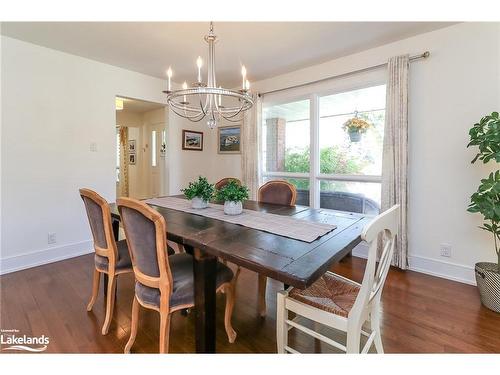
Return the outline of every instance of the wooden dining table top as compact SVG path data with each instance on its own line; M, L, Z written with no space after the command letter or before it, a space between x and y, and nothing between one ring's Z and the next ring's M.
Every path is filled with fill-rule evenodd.
M309 286L328 270L331 265L344 257L361 241L360 235L364 226L373 218L367 215L322 209L315 209L304 206L285 206L246 200L243 205L246 209L298 218L296 225L300 225L300 220L311 221L319 221L337 226L334 230L310 243L223 221L154 205L149 205L163 215L167 224L167 239L204 252L295 287L303 289ZM111 214L116 219L120 218L116 204L110 204Z

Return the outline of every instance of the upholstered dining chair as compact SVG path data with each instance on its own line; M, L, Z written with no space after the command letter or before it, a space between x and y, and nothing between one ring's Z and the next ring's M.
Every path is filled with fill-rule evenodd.
M297 192L295 186L284 180L273 180L267 182L258 189L258 201L264 203L276 204L290 206L294 206L296 202ZM266 297L267 277L259 274L258 285L259 303L258 301L259 313L263 318L266 314Z
M124 228L135 276L135 292L132 309L131 334L123 352L129 353L137 335L139 311L140 306L157 311L160 315L160 330L159 349L160 353L167 353L169 348L169 335L171 314L176 311L194 307L194 292L193 259L192 255L185 253L180 253L169 256L165 253L167 225L163 216L155 210L140 201L129 198L118 198L117 203ZM235 342L236 334L231 323L231 318L234 305L235 293L233 282L233 271L218 261L216 282L217 290L226 294L225 321L226 332L230 343Z
M295 186L288 182L284 180L273 180L267 182L259 188L258 193L258 198L259 202L291 206L294 206L296 202L297 192Z
M241 181L237 178L231 177L227 177L229 178L224 178L220 180L215 184L215 188L218 190L222 188L228 184L229 182L234 181L239 185L241 185Z
M277 299L277 345L278 353L299 353L288 345L288 332L290 328L295 328L338 349L348 353L367 353L374 343L377 353L383 353L383 348L380 329L380 305L381 295L390 266L394 250L395 238L397 234L399 205L396 205L378 216L364 228L360 238L370 244L364 276L361 284L331 272L327 272L309 288L302 290L294 288L278 292ZM300 324L300 316L347 334L345 345L336 341ZM377 248L378 236L382 232L385 238L384 245L377 266ZM361 334L367 337L366 342L360 352L360 344ZM288 316L289 311L295 312L296 317L290 320ZM369 333L362 328L365 322L369 323Z
M95 255L94 260L95 268L94 266L92 293L90 301L87 306L87 311L91 311L98 295L100 279L101 273L108 274L108 280L106 302L106 313L104 322L101 333L105 336L108 332L114 308L116 285L117 276L124 273L129 273L133 272L127 244L125 240L118 241L116 242L114 238L110 210L107 201L96 192L82 187L79 191L85 206L93 238Z

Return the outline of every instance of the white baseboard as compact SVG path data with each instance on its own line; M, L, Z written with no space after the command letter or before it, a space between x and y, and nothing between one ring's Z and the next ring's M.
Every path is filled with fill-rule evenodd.
M408 259L409 267L410 270L438 277L471 285L476 285L474 271L474 267L420 256L410 255ZM354 248L352 254L355 256L367 259L368 247L361 244Z
M90 240L40 250L23 254L8 257L0 259L0 275L46 264L87 254L93 252L93 242Z

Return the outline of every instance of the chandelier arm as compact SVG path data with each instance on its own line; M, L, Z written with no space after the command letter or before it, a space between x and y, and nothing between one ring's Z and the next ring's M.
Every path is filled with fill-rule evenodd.
M181 115L180 116L188 118L189 117L194 118L204 113L199 111L201 110L195 109L181 105L178 103L172 102L174 103L169 103L171 108L174 109L176 109L178 111L183 111L184 113L188 112L192 113L196 113L194 115L190 116L186 115L187 116Z
M175 107L171 107L172 111L179 116L187 119L193 122L198 122L202 120L205 116L200 116L202 114L200 114L193 116L186 116L178 112ZM199 117L199 120L198 118Z
M228 118L222 115L222 118L224 118L224 120L235 123L238 122L240 122L244 119L241 117L236 119L232 118Z
M177 115L177 116L182 117L192 122L200 122L206 116L194 116L188 117L184 116L178 112L174 109L171 110Z
M242 105L237 112L231 115L227 116L227 118L225 117L226 119L231 118L233 118L237 116L242 112L243 106L244 105Z

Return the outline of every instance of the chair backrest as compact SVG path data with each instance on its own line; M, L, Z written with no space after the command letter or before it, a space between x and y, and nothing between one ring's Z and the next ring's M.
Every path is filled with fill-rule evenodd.
M258 198L259 202L292 206L294 206L296 201L297 193L295 186L288 182L283 180L272 180L274 181L269 181L260 187L258 191Z
M107 201L95 191L85 188L79 189L80 195L84 203L94 242L94 249L97 255L103 256L108 258L110 269L118 260L118 254L113 232L110 209Z
M153 288L158 288L161 292L161 296L170 296L173 282L167 255L166 224L164 217L159 213L144 203L132 198L120 198L116 201L124 228L128 247L136 280L143 285ZM161 298L161 303L168 303L169 298Z
M220 189L227 185L229 182L233 181L237 183L239 185L241 185L241 181L237 178L229 177L228 178L224 178L220 180L215 184L215 188L219 190Z
M361 239L369 243L369 249L367 262L361 288L354 305L349 314L349 319L357 320L363 322L366 320L371 308L374 303L378 305L385 282L391 263L394 251L395 239L398 232L398 217L400 208L399 204L394 206L374 218L364 229L361 235ZM383 248L377 265L377 252L379 235L383 235Z

